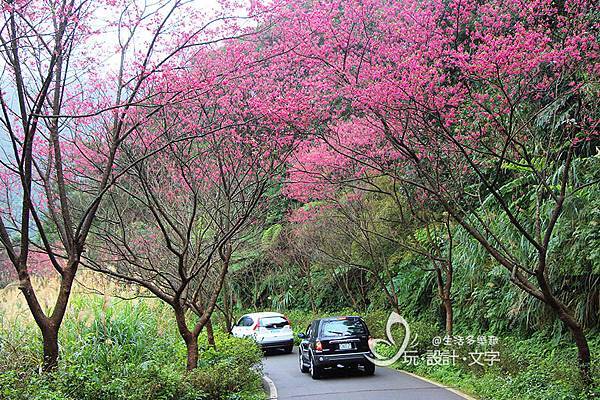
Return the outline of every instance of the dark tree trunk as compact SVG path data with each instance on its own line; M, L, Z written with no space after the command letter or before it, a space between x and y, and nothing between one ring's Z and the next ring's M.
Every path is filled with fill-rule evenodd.
M43 342L43 371L48 372L54 370L58 365L59 352L58 337L58 329L60 327L51 323L47 323L45 326L41 327Z
M591 363L591 355L587 339L581 324L573 316L571 312L565 304L555 297L551 290L544 272L546 268L539 268L536 272L536 277L542 293L542 299L556 314L569 330L572 335L578 350L578 362L582 381L588 388L592 388L593 382L590 369ZM540 263L545 266L545 254L539 259L543 260Z
M207 334L207 340L209 345L213 347L216 347L214 335L213 328L212 324L211 319L208 319L205 326Z
M172 305L174 311L178 330L186 345L187 355L186 367L189 372L197 367L198 359L198 335L191 331L187 326L185 314L185 309L176 303Z
M186 367L187 371L191 371L196 368L197 368L198 364L198 342L197 337L191 335L185 339L186 346L187 352L187 360Z
M223 298L223 315L225 318L226 329L228 333L232 332L234 321L233 302L231 290L230 285L225 285L225 292Z
M439 297L442 303L442 307L444 311L445 329L447 335L452 335L453 327L453 309L451 293L453 276L452 264L448 262L443 266L435 265L435 274Z
M370 299L368 293L368 291L370 287L367 274L366 275L365 271L361 271L360 278L361 283L360 284L362 302L364 306L364 310L368 309L370 305Z
M578 326L570 329L572 333L578 349L578 357L580 372L582 380L587 387L592 387L593 381L590 368L591 366L591 355L590 350L587 339L581 326L577 325Z
M233 312L228 312L223 312L223 315L225 319L226 329L228 333L231 333L233 328L234 321L233 320Z
M453 308L451 292L452 290L453 276L452 263L447 263L445 271L445 280L444 285L442 289L442 300L445 312L445 329L447 335L451 336L453 332Z
M591 354L588 342L582 326L572 316L569 312L564 309L558 311L559 318L567 327L572 335L578 350L578 361L582 382L589 388L593 387L593 381L590 368L591 364Z
M38 300L34 289L31 283L30 277L25 267L20 268L19 273L20 286L19 287L27 302L32 315L42 334L43 348L43 364L42 371L47 372L57 369L59 354L58 335L60 327L66 311L70 296L75 274L78 266L78 261L70 261L68 266L64 270L61 278L60 287L51 316L47 316L40 304Z
M309 298L310 298L311 310L314 313L312 314L316 313L316 308L314 292L312 282L312 277L310 261L307 261L305 270L306 270L307 282Z
M445 312L445 326L446 334L450 336L451 334L452 336L453 328L453 313L452 302L450 298L451 297L447 297L443 299L443 304Z

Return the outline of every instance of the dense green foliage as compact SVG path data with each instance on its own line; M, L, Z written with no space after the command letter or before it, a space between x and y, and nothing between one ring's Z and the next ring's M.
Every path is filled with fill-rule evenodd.
M292 224L279 222L265 229L262 239L262 251L244 255L243 262L238 264L231 278L236 297L241 307L311 309L311 300L321 310L334 310L351 306L359 311L390 308L375 282L374 274L359 270L343 262L326 257L313 241L304 242L308 259L314 295L312 300L307 285L306 273L296 260L288 255L290 248L277 242L286 230L298 229ZM542 303L527 295L509 282L510 274L496 263L483 248L462 229L455 226L453 235L455 244L453 259L454 265L453 301L455 305L455 323L458 328L491 330L497 332L511 332L532 333L541 330L559 336L563 333L560 322L547 324L554 319ZM549 274L558 290L558 296L566 301L587 328L597 328L600 315L599 295L600 261L600 185L595 184L580 189L570 197L556 228L556 233L551 243ZM440 318L439 301L436 297L434 278L427 259L421 255L388 241L381 241L380 251L391 271L403 314L408 317ZM374 194L364 197L377 212L374 231L382 235L407 235L405 228L395 221L399 221L397 207L389 196ZM600 179L600 156L594 156L577 162L572 170L582 183ZM508 182L502 190L514 192L515 206L533 207L535 202L526 192L528 184L525 178ZM502 213L496 211L497 216L494 229L501 231L507 237L513 234L516 245L523 246L523 257L528 255L527 243L521 242ZM321 231L334 229L335 220L313 221L305 236L329 239ZM337 245L350 247L351 261L357 264L367 257L358 245L338 239ZM346 294L345 284L351 289L349 295L359 293L358 286L367 291L368 296L356 299L355 305ZM423 233L418 229L408 232L411 241L419 242ZM484 202L490 213L495 212L492 200ZM284 221L285 215L281 212L279 221Z
M264 398L260 378L261 352L253 342L216 332L216 349L208 346L205 334L200 337L200 355L199 368L189 373L185 371L186 348L173 323L170 310L156 301L146 299L132 302L92 296L73 296L72 309L61 331L62 359L58 370L49 374L39 374L40 341L35 326L4 321L0 335L0 398L31 400L103 400L130 400L155 399L202 400L206 399L255 400Z

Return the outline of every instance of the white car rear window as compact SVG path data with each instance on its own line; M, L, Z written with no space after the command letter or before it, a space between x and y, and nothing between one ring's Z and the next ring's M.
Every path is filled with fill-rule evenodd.
M285 318L278 316L274 316L272 317L267 317L261 318L260 323L261 327L272 328L280 328L290 324L289 323Z

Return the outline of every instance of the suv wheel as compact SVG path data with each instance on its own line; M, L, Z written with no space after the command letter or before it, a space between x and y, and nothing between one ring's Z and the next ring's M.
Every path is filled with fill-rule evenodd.
M313 359L313 357L311 357L310 360L310 367L309 369L312 379L320 379L322 374L322 372L321 368L315 365Z
M302 352L303 351L299 350L299 367L301 372L303 373L307 373L309 370L309 368L304 364L302 356Z
M293 345L289 345L291 346L286 346L284 349L285 354L291 354L293 350Z
M366 375L373 375L375 371L375 366L374 364L370 362L366 362L364 365L364 371Z

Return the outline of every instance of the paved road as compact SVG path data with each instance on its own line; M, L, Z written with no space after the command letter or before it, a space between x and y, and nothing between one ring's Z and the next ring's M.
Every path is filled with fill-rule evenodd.
M319 380L313 380L310 375L301 373L298 366L298 351L295 347L293 354L269 353L264 358L264 372L274 383L277 388L278 400L297 399L342 400L364 400L368 399L387 400L463 400L465 399L449 391L403 373L386 368L376 368L375 376L363 376L359 373L352 373L340 371L328 372L324 378Z

